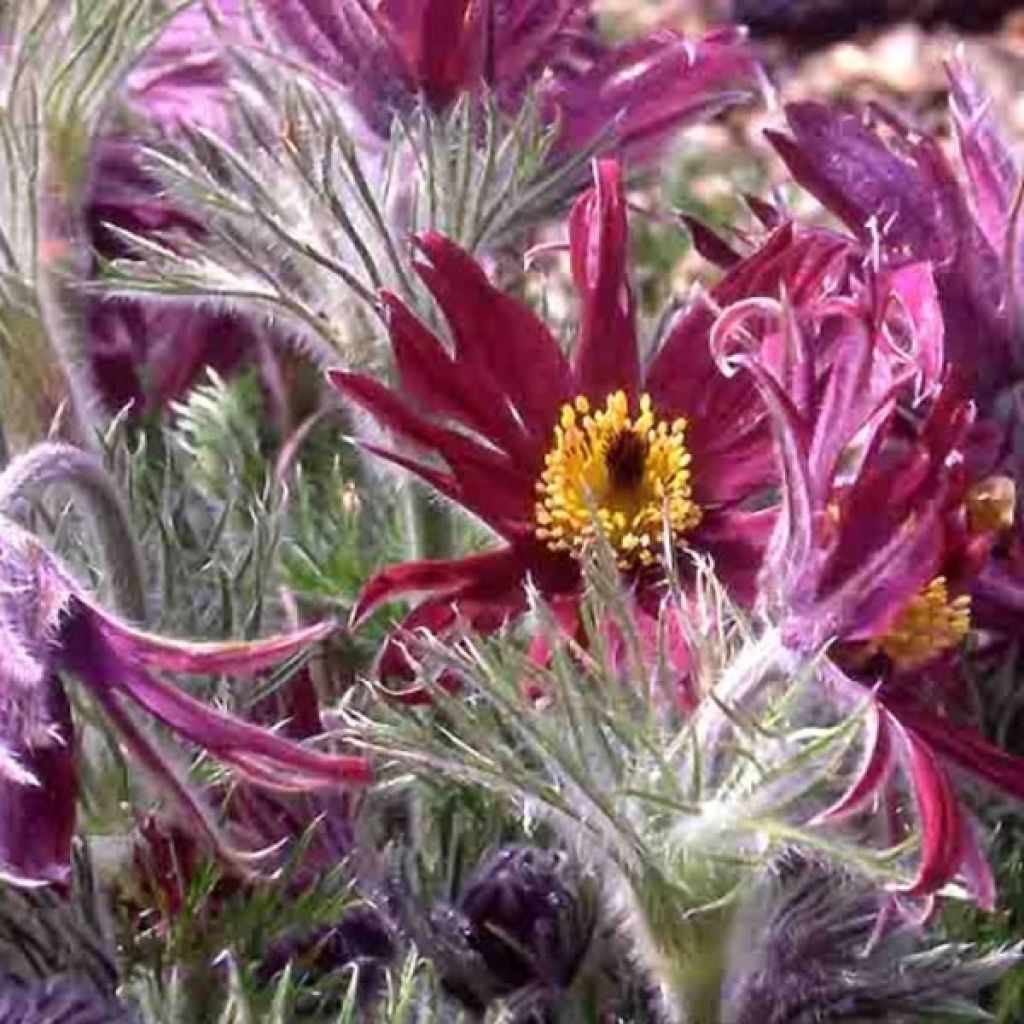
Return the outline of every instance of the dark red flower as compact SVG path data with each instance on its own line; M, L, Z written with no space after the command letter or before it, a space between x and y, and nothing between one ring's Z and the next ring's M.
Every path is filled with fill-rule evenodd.
M506 543L494 551L449 561L414 562L385 569L367 583L354 614L357 622L386 600L413 593L427 595L403 620L401 633L421 628L441 633L460 620L481 631L493 630L526 609L525 583L529 577L546 598L568 611L580 595L580 550L600 529L609 538L642 603L657 593L665 511L676 545L708 552L736 595L749 598L773 511L750 511L744 503L776 481L771 441L753 381L719 373L708 344L717 309L752 295L776 295L785 286L799 303L819 291L842 260L844 246L823 233L798 234L784 225L755 254L737 264L709 294L680 316L649 365L641 366L628 275L628 232L619 167L613 161L597 164L595 187L578 201L570 217L571 267L581 301L579 330L568 358L555 338L526 306L496 289L466 253L439 235L421 237L419 274L445 315L453 343L450 349L392 295L384 294L398 374L398 387L391 390L372 378L339 370L329 374L333 385L409 446L400 451L369 442L368 449L413 472L490 526ZM383 651L382 675L406 675L409 663L395 637Z
M657 150L680 126L706 117L752 92L758 68L738 31L726 28L695 41L665 30L618 46L603 42L593 22L591 0L266 0L263 6L283 36L310 64L344 84L367 124L386 139L394 112L410 109L419 94L436 110L448 109L460 95L475 93L486 84L505 111L517 112L531 86L537 88L545 119L558 125L557 155L568 155L588 145L614 126L613 141L619 152L644 157Z
M895 362L884 323L868 308L834 304L824 310L828 319L850 319L862 329L833 348L824 332L809 338L794 318L786 357L728 343L742 325L727 311L716 326L716 345L757 380L776 427L784 501L764 565L761 602L791 649L811 653L830 643L831 662L820 670L827 690L851 708L863 696L874 704L865 758L852 786L821 819L846 816L881 796L890 799L894 768L902 761L920 818L922 844L918 874L908 894L930 896L962 871L980 900L989 900L992 886L965 813L961 810L949 771L951 766L1024 797L1024 765L994 748L975 730L958 701L955 651L970 628L970 593L1007 521L1008 480L975 480L962 451L972 425L973 408L950 382L922 397L918 362ZM916 324L940 323L923 304L904 301L896 309L916 309ZM894 305L875 290L883 311ZM804 385L790 369L803 367Z

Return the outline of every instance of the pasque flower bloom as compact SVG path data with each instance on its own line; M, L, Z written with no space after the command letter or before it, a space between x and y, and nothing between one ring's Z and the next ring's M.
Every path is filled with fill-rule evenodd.
M616 126L614 141L620 153L644 156L656 151L680 126L706 116L748 94L756 80L756 65L738 30L723 29L694 42L668 30L615 46L603 42L593 22L591 0L304 0L265 0L265 9L282 34L311 64L344 84L367 124L386 139L394 112L409 109L421 95L434 110L445 110L460 96L488 87L505 110L517 111L530 87L537 87L545 119L559 122L555 155L569 154L591 143L612 124Z
M581 298L580 325L570 357L528 307L495 289L465 252L437 234L419 238L419 274L445 315L454 344L451 351L390 293L381 297L389 322L399 382L394 390L364 375L334 370L331 383L402 440L439 462L367 442L369 450L416 474L490 526L506 543L496 550L450 561L420 561L385 569L367 583L353 617L358 621L386 600L415 592L428 596L406 617L398 634L420 628L443 632L459 620L486 632L526 610L524 585L529 577L571 626L581 586L580 552L600 531L606 535L641 603L656 607L664 526L677 548L691 546L713 556L718 572L740 598L750 596L773 511L751 511L743 504L776 480L770 435L752 381L719 374L708 344L716 309L751 295L774 295L785 284L798 304L818 293L843 258L844 245L823 233L799 233L784 225L756 253L737 263L711 292L678 318L647 367L641 366L628 273L628 232L619 166L608 160L597 165L595 187L578 201L569 218L569 245L573 278ZM385 648L380 667L382 675L402 675L410 666L396 637Z
M884 110L831 107L815 103L794 104L787 109L790 134L768 133L795 178L838 216L883 265L896 268L921 260L931 261L945 331L945 356L955 375L965 383L980 413L964 453L974 461L984 461L1020 482L1024 477L1018 393L1024 373L1024 353L1020 344L1024 307L1018 203L1021 174L992 114L991 106L962 61L950 64L951 110L959 160L951 163L937 139L919 132ZM1024 525L1017 516L1016 535L1005 541L998 557L989 561L974 587L978 622L999 628L1019 626L1024 607Z
M67 883L77 795L73 721L61 675L71 676L84 686L120 737L130 758L165 787L192 828L230 857L204 805L136 723L130 705L143 710L182 739L195 743L250 781L269 788L300 790L363 782L369 777L368 765L362 758L324 753L303 746L202 703L156 676L158 672L247 675L281 662L323 636L330 626L323 625L255 642L201 644L174 641L137 630L99 607L33 536L8 521L0 520L0 687L0 875L19 884Z
M920 865L909 895L926 897L962 872L981 902L991 902L992 884L953 785L950 767L1024 797L1024 763L989 745L958 706L954 655L970 626L970 592L1002 530L1012 518L1012 487L1002 478L977 480L963 454L974 411L949 381L913 402L923 385L914 362L878 373L894 359L884 326L865 309L843 303L825 309L829 321L848 319L856 329L838 349L822 343L827 335L790 330L785 359L734 344L744 310L727 311L716 326L715 340L727 360L751 373L764 396L777 431L784 504L764 564L761 601L791 648L808 654L831 642L831 660L820 669L826 690L850 706L863 698L871 702L869 736L863 765L851 787L822 818L838 818L860 810L886 790L898 763L904 763L922 827ZM922 288L931 271L918 265L904 271L918 278L916 325L942 325L927 307L939 302L934 289ZM921 335L921 352L942 342Z

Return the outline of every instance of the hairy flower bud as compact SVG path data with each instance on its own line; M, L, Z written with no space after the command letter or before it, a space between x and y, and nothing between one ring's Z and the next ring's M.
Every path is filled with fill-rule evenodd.
M531 987L554 994L570 985L588 948L595 924L594 909L585 892L581 881L563 852L512 843L497 850L480 863L467 881L456 907L436 908L431 918L440 944L439 966L445 988L469 1006L483 1008L489 1001Z

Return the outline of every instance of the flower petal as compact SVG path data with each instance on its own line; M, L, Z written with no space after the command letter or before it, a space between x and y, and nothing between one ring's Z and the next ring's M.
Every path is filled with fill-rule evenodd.
M133 646L136 639L111 632L109 617L99 616L88 605L78 605L78 613L69 617L62 640L61 663L95 694L117 694L130 698L169 728L245 774L252 774L258 782L284 789L321 787L369 781L371 768L363 758L320 753L280 737L271 732L206 705L178 689L156 679L145 666L156 664L177 664L175 659L162 663L165 652L151 645ZM244 652L234 651L231 663L241 663L246 671L279 661L285 648L279 641L268 643L266 659L246 659ZM224 666L224 662L215 657L206 662L207 667ZM288 648L294 653L303 647L291 643ZM313 627L313 635L322 635L322 627ZM292 636L308 634L304 629Z
M358 601L352 612L352 627L357 627L380 605L395 598L420 593L449 593L460 589L471 581L493 579L500 576L504 582L515 565L511 547L494 552L450 560L435 560L411 562L385 568L374 575L363 588ZM520 577L525 581L525 566L518 565Z
M151 669L192 674L209 674L251 675L276 666L307 649L333 632L338 624L329 620L286 634L250 641L204 642L174 640L144 632L129 625L89 603L87 607L107 645L121 655Z
M0 724L0 743L4 757L12 758L24 774L20 779L0 768L0 879L16 885L31 886L68 883L71 875L71 844L75 826L77 791L73 727L68 700L56 676L51 674L39 684L44 690L38 722L19 721L17 709L5 708L4 719Z
M431 233L420 238L417 243L430 262L417 264L417 270L441 307L452 330L458 363L474 378L484 380L490 389L506 396L505 401L518 411L519 418L531 435L546 446L562 403L571 399L572 380L570 367L557 340L528 306L494 287L476 262L467 253L442 236Z
M613 159L595 162L594 187L577 201L570 214L570 249L573 278L582 301L581 324L575 347L575 370L581 391L597 404L602 404L608 395L621 390L633 402L638 398L640 373L639 354L635 329L633 300L628 279L629 236L621 168Z
M808 824L815 825L841 820L861 810L867 802L878 794L889 779L894 762L891 729L886 713L874 699L870 699L867 711L866 730L862 763L849 787L830 807L816 815Z
M918 872L912 884L901 891L911 896L931 896L957 875L963 855L964 824L955 791L930 745L913 731L892 719L894 727L900 732L910 775L910 782L917 806L920 821L921 853Z
M953 723L923 708L887 695L884 703L892 713L937 753L960 769L1019 799L1024 799L1024 758L1006 752L996 747L975 730L961 723Z
M616 151L631 163L652 160L681 127L711 117L724 108L750 98L758 88L758 66L740 30L726 28L695 40L664 30L610 48L591 32L555 73L543 95L553 119L557 117L561 129L555 152L561 157L583 150L613 125Z

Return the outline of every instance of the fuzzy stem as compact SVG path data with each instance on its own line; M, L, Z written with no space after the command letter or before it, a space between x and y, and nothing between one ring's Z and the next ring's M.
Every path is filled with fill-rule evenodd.
M92 450L97 450L104 422L103 405L94 382L83 340L85 321L81 297L75 293L75 284L85 278L89 249L85 243L72 176L62 170L52 151L54 140L48 138L42 148L36 209L38 236L38 255L36 289L39 316L49 341L66 377L74 432L80 443Z
M145 622L147 617L145 576L141 554L128 510L113 480L96 456L63 443L42 443L16 457L0 475L0 516L16 520L26 504L54 483L66 486L82 501L85 516L107 575L107 581L118 610L135 621Z
M409 479L402 484L402 503L407 535L409 539L409 557L413 560L451 558L453 547L453 531L450 513L432 495L427 489L416 481Z

